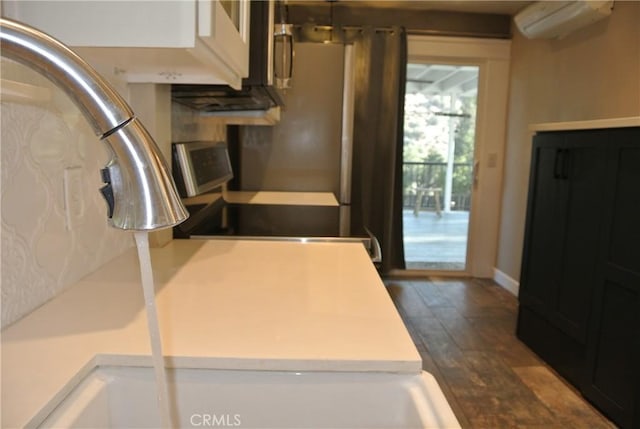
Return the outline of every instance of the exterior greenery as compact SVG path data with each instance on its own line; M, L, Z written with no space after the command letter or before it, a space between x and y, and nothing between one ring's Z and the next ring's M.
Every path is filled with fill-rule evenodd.
M405 206L413 206L415 203L416 187L445 189L446 168L451 127L453 127L453 138L455 143L452 191L453 209L468 210L472 180L476 101L476 97L453 97L449 94L426 95L419 93L406 93L405 100L404 142L403 160L404 164L403 173L404 201Z

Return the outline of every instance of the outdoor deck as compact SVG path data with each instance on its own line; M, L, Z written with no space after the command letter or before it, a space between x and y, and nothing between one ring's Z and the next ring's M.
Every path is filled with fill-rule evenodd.
M420 211L419 216L415 216L412 209L405 208L403 212L405 253L406 268L422 270L464 270L465 265L469 211L453 211L449 213L442 213L441 218L433 211Z

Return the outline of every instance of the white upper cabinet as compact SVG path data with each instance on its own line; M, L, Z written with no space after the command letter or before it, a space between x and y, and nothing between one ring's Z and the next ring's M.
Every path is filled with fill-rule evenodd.
M3 16L21 21L48 33L74 49L79 55L92 64L113 67L114 72L130 82L213 84L227 84L237 89L241 88L241 80L249 74L249 2L245 0L234 1L210 0L95 1L91 0L73 1L19 1L2 1Z

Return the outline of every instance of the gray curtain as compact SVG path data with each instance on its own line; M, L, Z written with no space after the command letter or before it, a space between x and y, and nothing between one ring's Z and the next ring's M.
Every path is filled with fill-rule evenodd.
M383 259L381 269L382 275L393 269L405 269L402 224L402 166L404 99L406 72L406 34L403 28L394 28L390 31L365 28L354 43L355 65L355 106L353 142L352 193L352 213L354 221L361 219L365 225L380 241Z

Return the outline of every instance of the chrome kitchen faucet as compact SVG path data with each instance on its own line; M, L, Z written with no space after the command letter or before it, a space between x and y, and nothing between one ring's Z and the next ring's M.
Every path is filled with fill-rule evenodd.
M2 56L17 61L42 74L67 93L82 112L99 138L107 143L110 149L111 159L102 171L102 179L105 184L100 190L107 202L109 223L119 229L145 231L166 228L179 224L187 218L188 214L179 197L162 155L153 139L124 100L98 73L76 54L62 43L48 35L24 24L2 18L0 22L0 52Z

